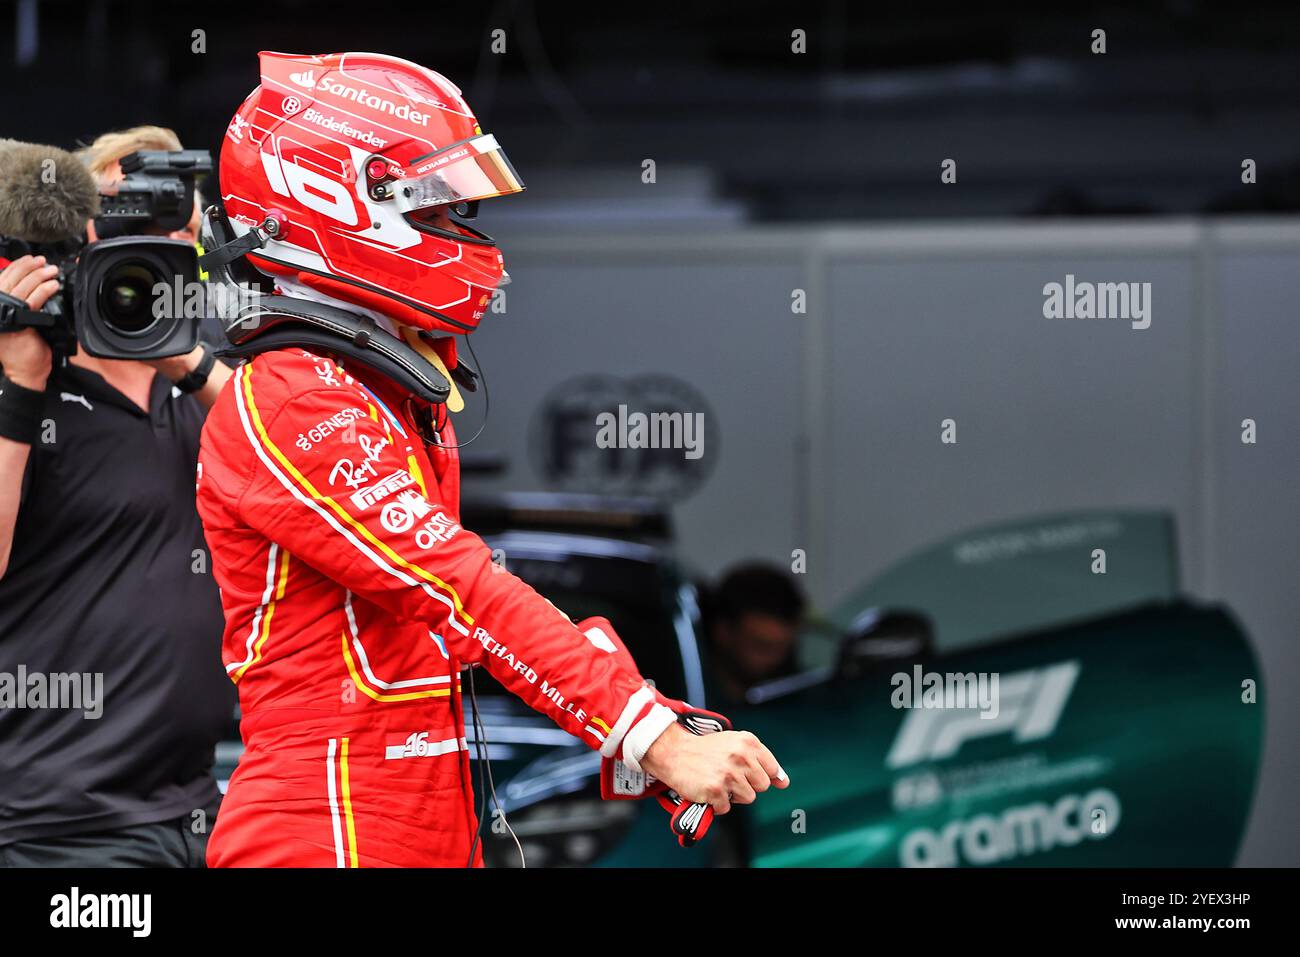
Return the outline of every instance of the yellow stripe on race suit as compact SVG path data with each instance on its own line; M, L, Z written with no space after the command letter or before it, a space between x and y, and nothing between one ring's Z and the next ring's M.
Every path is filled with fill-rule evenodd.
M348 761L349 737L342 737L341 743L340 771L342 796L349 847L349 866L356 869L359 865L358 860L355 824L351 801Z
M419 487L422 495L427 499L428 493L422 471L413 453L408 456L408 471L415 480Z
M593 715L590 720L607 734L613 733L611 727L608 725L601 719Z
M387 694L375 691L367 685L357 669L348 641L347 633L342 632L342 649L349 673L355 685L373 700L384 702L401 702L427 698L444 697L449 696L451 692L450 688L434 689L416 692L408 692L397 694Z
M269 636L271 621L278 601L283 599L286 589L290 555L288 549L281 549L279 568L277 574L277 581L274 597L268 604L262 619L261 633L254 647L254 654L251 660L240 667L231 677L232 682L238 683L248 669L262 660L262 650Z
M421 567L409 562L372 533L367 526L359 522L332 498L317 491L310 481L289 461L269 437L262 422L254 400L251 381L254 368L250 365L244 368L244 388L246 404L259 437L267 451L282 465L312 499L328 506L342 519L393 562L439 588L451 598L456 612L467 626L474 626L474 619L465 610L459 595L452 586Z

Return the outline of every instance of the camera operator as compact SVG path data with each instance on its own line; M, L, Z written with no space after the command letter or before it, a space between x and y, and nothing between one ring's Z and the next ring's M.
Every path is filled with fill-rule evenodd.
M202 343L187 355L144 362L95 358L82 349L61 361L33 328L0 335L0 721L0 866L201 866L221 795L212 776L213 749L232 716L233 692L220 663L222 612L195 506L194 483L200 433L207 410L231 373ZM170 129L142 127L100 137L82 156L101 189L122 178L118 160L137 150L177 150L181 146ZM57 269L38 256L23 256L0 271L0 289L38 310L58 291ZM167 234L194 242L191 229Z

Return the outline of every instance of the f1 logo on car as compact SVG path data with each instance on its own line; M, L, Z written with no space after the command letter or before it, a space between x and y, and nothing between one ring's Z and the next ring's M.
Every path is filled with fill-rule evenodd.
M1077 659L1006 675L1000 678L999 709L996 718L984 719L976 708L952 709L921 708L908 711L886 760L886 767L897 769L927 760L934 761L952 757L967 740L1010 732L1018 743L1040 740L1052 735L1080 670Z

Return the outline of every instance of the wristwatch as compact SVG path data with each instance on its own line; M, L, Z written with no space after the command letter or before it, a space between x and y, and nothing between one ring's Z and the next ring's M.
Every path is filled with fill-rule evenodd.
M216 356L205 343L200 343L203 354L196 367L179 380L174 383L175 387L183 393L193 393L203 388L216 361Z

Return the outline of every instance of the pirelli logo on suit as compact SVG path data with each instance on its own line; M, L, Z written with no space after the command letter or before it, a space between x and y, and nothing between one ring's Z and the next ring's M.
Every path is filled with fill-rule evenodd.
M358 509L372 508L396 492L414 484L414 478L405 470L400 469L393 472L378 482L363 488L354 493L350 496L351 503Z

